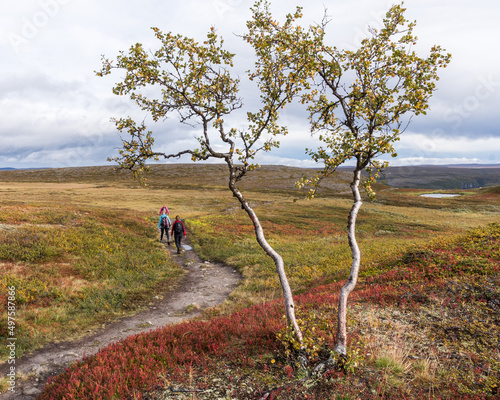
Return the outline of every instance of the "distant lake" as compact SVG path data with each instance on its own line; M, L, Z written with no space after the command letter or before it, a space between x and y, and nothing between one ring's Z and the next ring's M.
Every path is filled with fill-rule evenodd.
M458 194L443 194L435 193L433 194L424 194L420 195L421 197L438 198L445 198L461 196Z

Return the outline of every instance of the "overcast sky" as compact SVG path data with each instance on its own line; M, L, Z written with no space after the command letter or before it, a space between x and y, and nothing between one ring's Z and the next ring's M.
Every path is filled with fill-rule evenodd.
M93 71L100 69L102 53L111 59L137 41L149 48L155 49L156 45L151 26L203 40L210 27L215 26L219 34L224 37L227 49L238 54L236 67L241 76L252 64L252 50L236 35L245 33L245 22L249 17L253 0L185 0L181 2L154 0L24 0L1 2L0 13L0 167L68 167L90 165L109 165L105 158L115 155L121 142L110 118L131 115L141 119L145 117L125 98L114 96L111 91L113 84L119 81L121 75L118 71L110 77L98 78ZM406 18L417 21L416 34L419 39L417 50L423 56L433 44L439 44L454 55L450 67L439 71L438 89L430 103L431 109L426 116L415 118L396 146L399 157L390 161L393 165L479 163L494 164L500 162L500 7L498 0L406 0ZM354 48L367 33L368 25L377 28L392 2L384 0L299 0L295 1L273 0L273 13L280 21L285 13L294 11L296 4L304 7L304 25L321 21L325 6L331 18L327 35L338 48ZM313 166L304 152L304 144L314 145L314 139L310 139L306 118L296 105L282 116L291 133L282 143L281 148L260 158L260 162L296 166ZM182 129L175 117L164 123L157 142L161 149L172 151L181 150L193 143L193 130ZM241 94L247 107L256 103L243 89Z

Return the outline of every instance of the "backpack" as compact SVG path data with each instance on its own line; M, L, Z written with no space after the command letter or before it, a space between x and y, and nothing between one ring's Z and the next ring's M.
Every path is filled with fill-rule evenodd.
M182 222L178 221L176 221L173 226L174 233L183 233L183 231L184 231Z
M162 223L161 224L163 228L168 229L169 227L169 222L167 216L166 216L162 219Z

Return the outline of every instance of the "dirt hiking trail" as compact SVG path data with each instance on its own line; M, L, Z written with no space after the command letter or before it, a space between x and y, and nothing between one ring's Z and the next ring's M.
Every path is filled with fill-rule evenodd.
M42 391L44 385L49 377L62 373L69 365L85 356L90 356L98 352L101 348L135 334L157 329L162 326L181 322L201 314L202 310L222 303L236 287L241 278L240 274L233 268L220 263L202 262L189 245L183 245L185 251L178 255L172 242L171 246L165 245L166 251L170 252L171 256L186 273L179 285L175 290L152 299L149 307L133 316L124 318L112 323L107 324L97 331L78 340L54 343L16 360L16 373L18 377L14 393L8 392L0 394L0 400L28 400L35 399ZM0 376L5 377L9 366L5 363L0 366ZM29 376L28 380L22 381L18 378L20 373Z

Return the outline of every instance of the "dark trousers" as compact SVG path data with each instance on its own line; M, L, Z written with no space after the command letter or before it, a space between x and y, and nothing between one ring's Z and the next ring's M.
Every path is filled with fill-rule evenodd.
M175 244L177 248L177 251L180 252L181 248L181 243L183 235L182 233L174 233Z
M161 235L160 240L163 240L164 233L166 234L167 240L169 243L170 241L169 229L167 228L162 228L164 227L160 228L161 230Z

